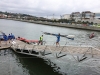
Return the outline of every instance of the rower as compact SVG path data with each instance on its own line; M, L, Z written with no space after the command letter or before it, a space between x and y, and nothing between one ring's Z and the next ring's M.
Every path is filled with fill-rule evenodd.
M40 38L38 45L41 43L42 46L43 44L43 34Z
M94 33L92 33L89 37L89 38L93 38L94 37Z

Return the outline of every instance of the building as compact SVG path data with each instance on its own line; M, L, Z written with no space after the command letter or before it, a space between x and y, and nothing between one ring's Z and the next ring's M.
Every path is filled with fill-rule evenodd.
M95 13L95 19L100 19L100 13Z
M7 15L3 14L0 14L0 18L7 18Z
M70 18L75 19L76 23L78 21L84 22L82 21L86 22L87 22L87 21L91 23L91 22L96 23L100 23L100 13L95 13L88 11L82 11L84 12L79 13L81 12L73 12L69 15L71 15Z
M81 14L81 19L92 19L90 18L94 19L95 15L95 13L88 11L83 11Z
M70 14L65 14L61 16L60 15L61 19L70 19Z
M72 12L70 17L73 19L75 19L75 21L77 21L81 19L81 13L79 12Z

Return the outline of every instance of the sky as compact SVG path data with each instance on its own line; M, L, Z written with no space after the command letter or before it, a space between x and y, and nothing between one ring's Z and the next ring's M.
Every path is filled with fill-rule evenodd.
M22 13L31 15L39 17L44 17L42 16L49 18L50 16L54 17L58 16L59 17L61 16L59 15L70 14L73 12L78 12L87 11L96 12L100 12L100 0L0 0L0 11L6 12L5 11L9 12L18 13Z

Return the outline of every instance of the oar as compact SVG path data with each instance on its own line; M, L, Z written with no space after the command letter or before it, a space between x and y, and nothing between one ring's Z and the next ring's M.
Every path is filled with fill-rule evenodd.
M59 34L57 34L46 32L40 31L47 35L57 35ZM62 37L66 37L68 35L60 35Z
M46 32L40 31L44 34L49 35L54 35L56 34Z

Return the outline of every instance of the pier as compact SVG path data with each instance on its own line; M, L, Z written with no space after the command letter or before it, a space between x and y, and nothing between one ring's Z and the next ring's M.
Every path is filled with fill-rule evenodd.
M53 58L57 59L62 58L66 56L67 58L67 55L73 56L72 57L74 60L79 62L85 60L87 57L88 56L94 57L97 56L95 57L99 56L100 58L100 48L98 48L91 46L84 45L76 46L68 45L67 42L64 46L60 46L56 47L56 45L48 45L46 44L44 45L30 44L17 40L15 40L10 43L6 45L4 44L6 43L2 43L1 48L0 46L0 50L9 49L9 48L13 50L17 53L23 54L27 55L36 56L40 58L48 57L50 54Z
M49 55L56 59L58 59L62 58L66 56L66 58L69 54L73 59L74 60L79 62L85 60L87 58L89 57L87 56L94 58L92 57L99 56L100 56L100 52L99 48L94 48L96 47L82 45L80 46L75 46L67 45L67 44L64 46L56 47L56 45L43 45L29 44L26 43L18 40L16 40L12 42L13 46L12 44L11 49L18 53L27 55L36 56L40 58L45 58L49 56Z
M2 50L10 48L12 44L11 43L7 43L7 46L3 40L2 43L0 45L0 50Z

